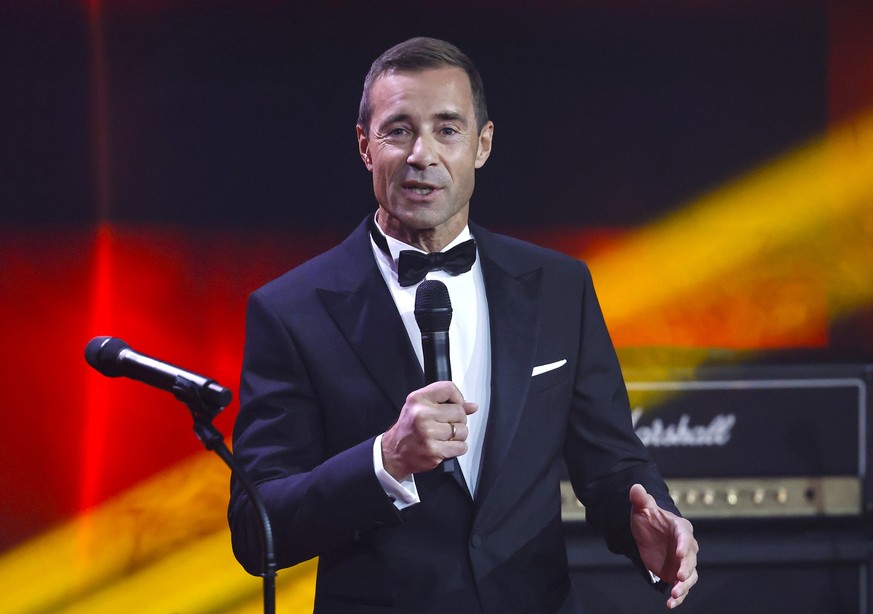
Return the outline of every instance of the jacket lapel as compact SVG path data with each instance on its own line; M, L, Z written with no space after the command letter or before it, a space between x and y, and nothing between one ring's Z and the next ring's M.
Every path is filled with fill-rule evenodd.
M507 254L488 232L476 227L474 234L479 245L489 311L492 356L491 401L477 500L480 504L485 501L489 490L496 478L514 439L528 390L536 345L535 332L538 328L541 269L528 263L518 262Z
M326 309L372 378L388 399L385 416L380 416L388 425L394 422L408 394L423 385L424 376L396 307L374 260L365 225L362 224L339 248L347 251L342 261L345 268L334 287L321 288L318 293Z

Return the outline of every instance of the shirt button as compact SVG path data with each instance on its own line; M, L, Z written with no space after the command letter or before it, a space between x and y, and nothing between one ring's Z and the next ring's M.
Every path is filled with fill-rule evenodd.
M474 534L471 538L471 545L473 548L477 548L481 545L482 541L482 539L478 534Z

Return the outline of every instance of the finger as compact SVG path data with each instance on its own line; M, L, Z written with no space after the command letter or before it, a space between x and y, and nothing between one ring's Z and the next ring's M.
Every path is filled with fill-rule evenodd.
M468 444L464 441L446 441L441 443L441 457L444 459L454 458L466 454L468 450Z
M473 402L464 402L462 406L464 412L467 415L474 413L478 410L478 404Z
M464 403L464 398L460 391L454 383L447 381L435 382L425 387L423 390L432 391L436 396L430 399L435 403L452 404L457 404L459 405Z
M446 423L467 424L467 414L461 405L447 404L441 404L434 408L430 415L431 419L437 423Z
M693 569L689 575L687 579L677 583L680 587L683 593L683 594L687 594L690 590L697 582L699 577L696 569Z
M469 433L468 427L464 424L451 422L453 423L446 423L448 434L444 440L449 442L456 441L466 441Z
M452 382L446 381L438 381L427 385L410 393L407 398L407 404L418 403L422 403L428 405L435 405L443 403L449 403L460 404L464 402L463 396L458 389Z
M696 551L692 551L690 555L681 561L681 567L677 574L677 580L674 584L671 591L671 597L668 601L668 607L675 607L682 603L691 589L698 582L698 574L696 568Z
M696 584L698 577L696 569L687 581L675 583L671 591L670 597L667 601L667 607L671 609L681 605L692 587Z
M667 601L667 607L671 609L677 607L683 603L688 593L688 588L678 582L672 589L670 595Z
M680 542L677 547L676 555L679 560L679 568L677 572L677 580L686 581L695 576L696 572L698 546L697 542L693 537L689 540L684 536L680 538Z
M681 518L676 518L674 528L676 544L675 549L675 554L681 563L680 567L685 568L689 571L696 567L699 545L694 536L694 530L692 525L687 519Z

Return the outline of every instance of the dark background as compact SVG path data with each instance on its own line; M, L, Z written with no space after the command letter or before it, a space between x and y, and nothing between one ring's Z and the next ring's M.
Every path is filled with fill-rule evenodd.
M459 46L480 66L496 131L494 155L480 176L473 215L488 226L561 225L630 226L643 223L821 132L827 124L827 8L820 2L766 3L616 3L362 2L235 3L106 2L101 12L102 54L97 49L86 6L73 3L23 3L3 9L0 53L6 58L1 112L7 119L1 194L4 223L86 223L98 220L244 226L350 227L374 206L368 178L357 155L354 128L362 80L373 58L392 44L416 34L446 38ZM95 131L102 131L109 182L108 210L95 209Z

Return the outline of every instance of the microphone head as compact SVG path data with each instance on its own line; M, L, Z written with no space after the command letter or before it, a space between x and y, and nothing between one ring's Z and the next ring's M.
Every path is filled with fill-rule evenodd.
M449 294L445 284L437 280L423 280L416 290L414 315L420 330L423 333L448 332L452 317L452 309Z
M122 340L117 338L106 336L94 337L86 346L85 351L85 358L89 365L105 376L112 377L119 377L122 373L119 365L118 358L119 354L124 350L129 348L129 345Z

